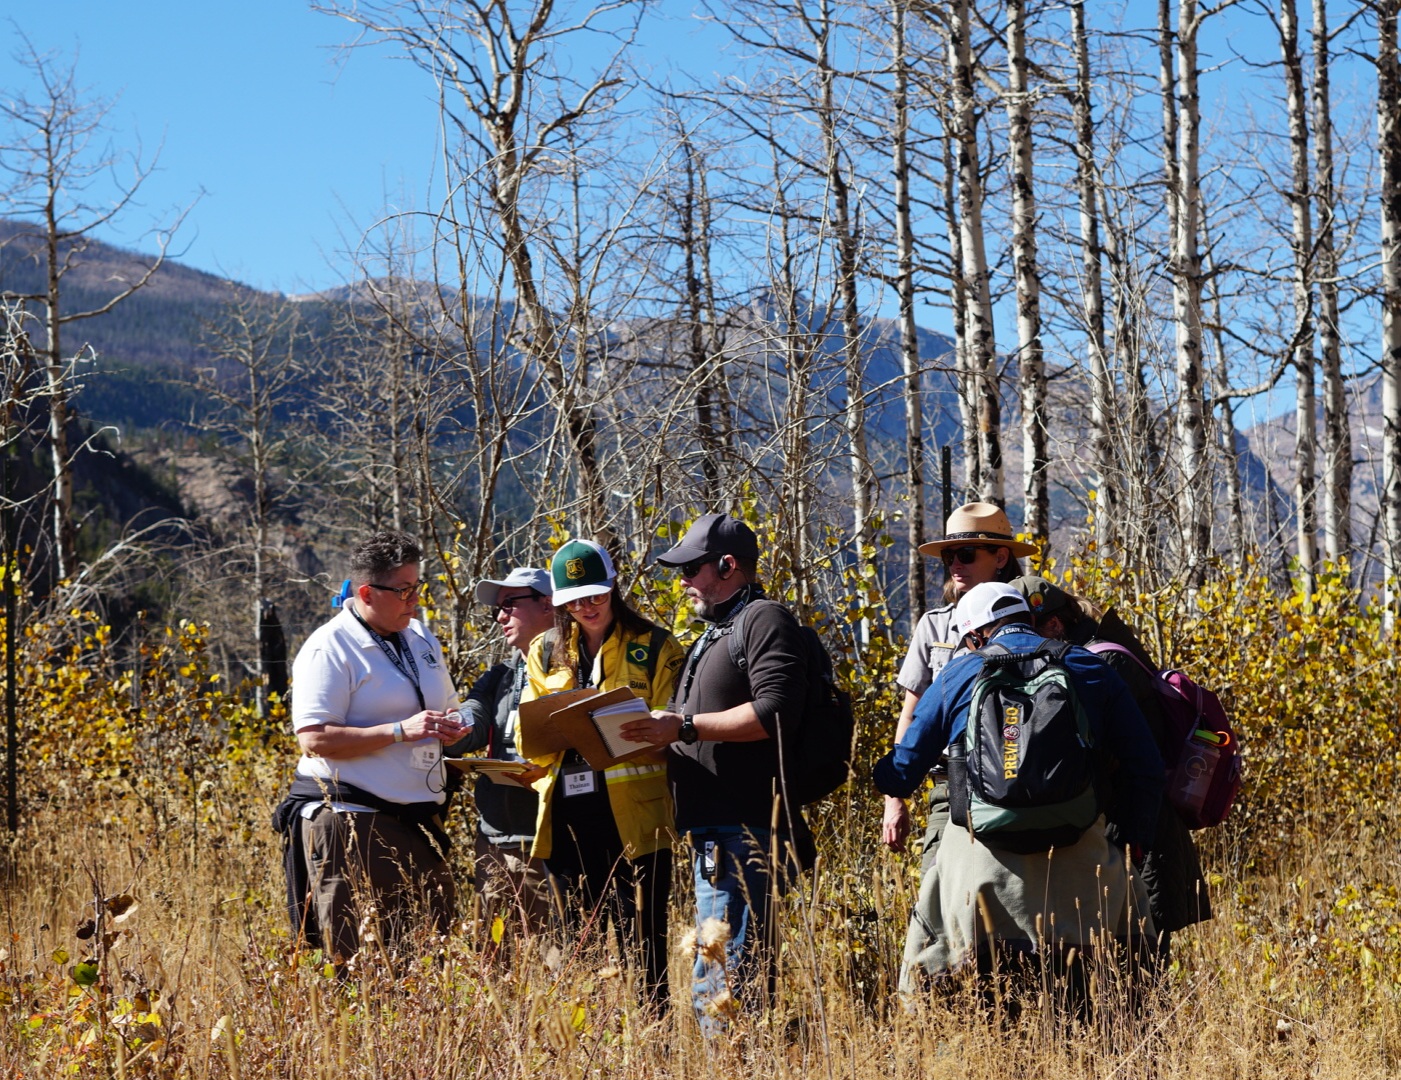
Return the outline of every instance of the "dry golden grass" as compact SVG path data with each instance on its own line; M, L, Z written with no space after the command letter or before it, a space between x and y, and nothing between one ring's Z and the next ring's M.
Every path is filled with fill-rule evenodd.
M933 1078L1236 1077L1385 1078L1401 1073L1396 894L1401 883L1393 827L1359 835L1297 836L1277 865L1246 880L1235 878L1231 833L1207 837L1205 856L1222 883L1216 888L1217 920L1178 938L1177 961L1136 1018L1108 988L1092 1026L1071 1029L1042 1015L1033 1000L1017 1020L977 1003L971 989L927 1001L902 1003L892 991L912 888L908 862L876 851L873 803L827 815L828 863L789 905L781 1000L773 1015L741 1019L729 1039L706 1045L684 1003L688 965L677 956L672 972L680 1006L661 1021L637 1011L629 978L596 943L574 943L554 971L520 949L509 962L484 959L481 930L464 920L458 933L389 971L370 951L352 984L338 987L311 955L293 953L286 925L277 843L266 822L282 781L268 769L247 767L205 787L197 816L180 804L154 810L132 799L56 799L30 819L5 854L0 1076L381 1078L386 1077L776 1077ZM125 895L138 901L117 924L107 915L108 948L74 933L94 913L94 898ZM689 923L684 883L676 889L673 940ZM96 958L96 984L79 987L77 963Z

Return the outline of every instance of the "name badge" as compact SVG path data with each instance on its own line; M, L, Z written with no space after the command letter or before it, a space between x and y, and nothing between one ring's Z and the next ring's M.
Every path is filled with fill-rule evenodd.
M938 642L932 644L930 655L930 668L932 673L937 673L947 664L954 654L958 645Z
M564 796L569 797L593 793L596 789L596 775L593 770L587 767L563 771L562 777L564 784Z
M441 752L441 745L436 741L432 741L425 745L421 744L413 746L410 760L411 766L415 769L426 772L431 770L437 765Z

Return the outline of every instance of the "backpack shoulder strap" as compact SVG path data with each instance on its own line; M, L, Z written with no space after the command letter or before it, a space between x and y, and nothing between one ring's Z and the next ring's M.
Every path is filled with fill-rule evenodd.
M649 685L654 681L659 659L659 653L668 635L668 631L660 626L654 626L650 634L648 655L646 669Z
M1151 676L1157 677L1158 673L1149 668L1133 651L1119 644L1107 641L1097 641L1085 646L1088 650L1096 654L1102 654L1111 652L1127 656L1142 669Z
M745 605L731 623L722 629L721 633L728 637L728 651L731 662L743 673L747 676L748 664L742 627L746 613L761 604L772 604L788 610L784 605L767 597L758 597Z

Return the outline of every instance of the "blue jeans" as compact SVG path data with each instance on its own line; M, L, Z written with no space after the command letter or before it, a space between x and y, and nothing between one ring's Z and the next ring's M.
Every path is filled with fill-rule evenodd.
M786 850L780 848L778 866L772 865L770 830L723 827L691 832L697 915L698 947L693 973L692 1000L702 1032L710 1036L724 1027L726 1007L717 1001L725 991L746 1008L757 1010L767 1005L774 994L776 949L774 917L778 901L786 893L797 872ZM710 918L729 924L723 966L714 955L707 957L705 923Z

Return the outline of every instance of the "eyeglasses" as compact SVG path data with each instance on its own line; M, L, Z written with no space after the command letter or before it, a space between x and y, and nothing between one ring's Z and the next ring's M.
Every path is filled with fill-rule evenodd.
M510 614L519 603L528 600L540 599L542 594L533 590L528 594L509 597L491 606L493 618L498 617L503 611Z
M599 607L608 603L611 598L611 592L607 592L568 601L563 605L568 611L584 607Z
M693 578L697 576L706 564L716 560L714 556L707 556L700 559L694 560L680 565L679 569L681 576L688 578Z
M979 551L995 552L996 548L991 546L983 545L971 545L952 549L946 549L941 553L943 561L946 565L952 564L955 560L965 566L975 562Z
M376 590L393 593L402 602L406 602L412 598L417 598L422 596L427 586L426 582L421 581L410 585L399 587L368 583L369 587Z

